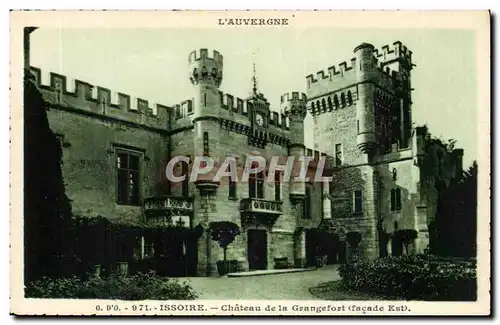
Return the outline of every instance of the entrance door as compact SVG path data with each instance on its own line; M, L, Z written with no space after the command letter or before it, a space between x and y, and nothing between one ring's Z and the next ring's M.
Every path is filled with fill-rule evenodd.
M305 233L306 247L306 256L307 266L316 266L317 246L317 232L313 229L307 229Z
M248 254L249 270L263 270L267 269L267 235L266 230L248 230Z

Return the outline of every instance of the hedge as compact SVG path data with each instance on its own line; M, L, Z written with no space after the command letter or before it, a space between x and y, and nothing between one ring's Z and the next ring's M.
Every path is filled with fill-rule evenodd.
M25 297L30 298L95 299L139 300L189 300L196 299L197 295L193 291L189 284L180 282L175 279L159 277L152 271L147 273L139 273L133 276L125 277L114 274L106 278L92 277L86 281L76 276L65 278L57 278L55 279L46 277L29 283L25 289Z
M472 260L468 261L447 260L429 255L404 255L399 257L386 257L371 261L360 261L356 263L340 265L339 272L342 279L342 284L345 288L384 296L390 298L409 300L444 301L475 301L477 297L476 263Z

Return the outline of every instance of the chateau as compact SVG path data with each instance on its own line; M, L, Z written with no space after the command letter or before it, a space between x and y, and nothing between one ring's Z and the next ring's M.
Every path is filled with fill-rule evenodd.
M315 266L318 255L324 256L330 264L344 261L349 250L345 234L355 231L362 234L358 250L359 258L374 258L388 254L402 254L403 245L387 236L399 229L415 229L419 236L410 247L412 252L423 252L429 244L428 226L435 216L440 189L462 173L463 150L447 148L439 144L428 144L426 127L413 127L411 91L412 52L399 42L377 49L365 42L354 49L354 58L305 78L305 93L293 89L281 96L281 107L271 107L264 94L255 87L251 97L241 98L219 91L223 78L223 55L217 51L197 50L188 54L186 75L193 84L192 97L174 106L157 105L78 80L70 84L63 75L50 73L50 85L41 84L41 70L31 67L33 77L50 109L47 113L52 130L58 134L63 148L63 173L74 214L89 217L103 216L114 222L127 222L140 227L199 228L206 230L212 221L232 221L242 230L227 250L227 258L238 262L243 269L270 269L275 267L275 259L286 259L293 267ZM180 184L172 184L165 178L165 165L174 156L209 156L218 162L232 156L240 167L249 155L292 157L312 156L315 160L326 155L329 169L333 171L333 181L328 183L282 182L282 174L277 173L274 182L263 181L267 171L252 176L248 182L185 181ZM217 271L216 262L222 259L223 251L205 230L194 240L172 235L160 239L144 236L134 239L134 245L125 245L127 259L161 258L167 268L180 268L187 271L179 275L213 276ZM313 132L313 146L309 150L304 143L304 132ZM305 130L304 120L308 114L313 118L313 130ZM319 250L320 237L331 243ZM182 172L186 174L190 166L181 164Z

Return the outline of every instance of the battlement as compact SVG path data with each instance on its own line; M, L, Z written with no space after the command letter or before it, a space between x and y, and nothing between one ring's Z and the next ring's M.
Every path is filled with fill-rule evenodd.
M248 99L244 99L230 94L219 91L220 100L221 108L230 112L234 114L238 114L244 116L248 119ZM282 130L289 130L289 119L285 114L274 111L270 111L268 118L270 126L272 126Z
M341 62L338 66L333 66L329 67L325 72L325 70L319 71L315 75L311 74L305 77L309 85L317 82L326 79L330 81L334 81L334 78L343 78L345 74L351 71L354 71L355 64L356 62L356 58L352 58L349 63L345 61Z
M287 102L291 100L301 100L305 102L307 101L307 95L304 93L294 92L290 92L292 93L287 93L282 95L281 98L281 103L283 103Z
M412 57L412 52L404 45L400 41L396 41L391 45L386 45L382 46L380 50L375 48L374 52L374 56L384 61L389 61L393 59L399 58L403 58L407 60L411 63Z
M44 100L50 104L57 105L63 108L104 116L126 122L130 122L146 126L167 130L169 112L171 108L165 105L159 104L152 104L147 100L140 98L135 98L127 94L119 92L112 92L110 89L100 86L93 85L87 82L72 78L72 82L68 83L66 76L51 72L48 73L49 80L42 80L42 70L35 67L30 67L30 71L33 77L35 83L42 93ZM156 110L152 108L156 106Z
M224 63L223 62L223 57L218 51L214 50L213 49L212 54L210 57L208 49L198 49L200 50L195 50L190 53L189 56L189 61L190 63L194 61L203 60L213 60L220 64Z

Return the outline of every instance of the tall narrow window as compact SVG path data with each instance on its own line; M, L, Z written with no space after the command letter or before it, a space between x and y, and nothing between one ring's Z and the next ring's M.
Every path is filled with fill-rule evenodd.
M188 171L189 167L187 162L183 161L181 163L181 176L185 176L184 180L182 182L182 195L183 197L187 197L189 194L189 186Z
M335 109L338 109L339 107L339 100L337 95L334 95L334 103Z
M363 203L362 190L355 190L353 193L353 202L354 200L353 209L355 214L358 214L363 212Z
M206 158L207 157L210 155L209 150L209 136L208 132L204 132L203 135L203 154Z
M124 151L119 151L116 158L117 170L117 203L125 205L139 205L140 189L139 175L140 167L140 156L136 153Z
M340 144L336 144L335 147L335 165L337 166L341 166L343 162L342 155L343 157L342 149L342 145Z
M342 107L346 107L346 99L344 93L342 93L341 96L341 105Z
M355 121L357 122L357 133L359 134L360 131L359 120Z
M312 216L311 188L310 186L306 185L305 192L304 210L303 217L307 219L310 219Z
M251 173L249 176L249 196L252 198L256 198L263 199L264 197L264 175L263 171L258 173ZM251 164L254 166L251 168L255 168L258 166L255 164Z
M333 110L333 106L331 98L332 97L328 97L328 110L331 111Z
M279 172L275 172L275 200L277 201L281 201L281 176Z
M353 103L352 95L351 91L348 91L347 96L348 105L351 106Z
M401 190L400 188L396 188L391 190L391 211L397 211L401 210Z
M326 112L326 102L324 98L322 100L322 111L325 112Z
M313 101L311 104L311 109L312 113L315 113L315 104Z
M204 95L204 106L207 106L207 97L205 92Z
M228 193L229 198L233 199L237 198L237 191L236 182L230 175L229 178L229 195ZM232 172L231 165L229 165L229 169L231 175Z

